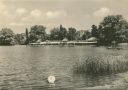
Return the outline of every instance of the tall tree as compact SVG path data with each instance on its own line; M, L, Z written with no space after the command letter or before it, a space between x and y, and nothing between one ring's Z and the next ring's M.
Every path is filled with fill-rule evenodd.
M46 29L47 28L42 25L35 25L33 26L32 26L30 31L29 34L29 41L31 42L35 42L39 40L43 41L46 40L46 32L45 31Z
M12 30L8 28L3 28L0 32L0 44L3 45L10 45L14 43L14 34Z
M111 15L106 17L105 17L101 23L100 22L100 27L99 32L101 33L98 33L102 36L99 38L99 42L104 45L110 45L113 43L111 42L116 42L116 43L120 42L121 38L123 37L124 39L123 31L128 29L128 24L126 20L121 16L123 15ZM102 26L102 30L101 28Z
M76 29L71 27L71 28L68 29L68 36L67 34L68 40L75 40L76 34Z
M96 25L92 25L91 30L92 37L96 37L97 39L98 35L98 30Z
M53 28L50 32L50 39L53 40L59 40L59 35L60 29L58 28Z
M20 33L22 34L16 34L14 37L16 44L23 45L27 44L26 43L26 37L25 33Z
M90 38L91 37L91 33L87 30L88 31L84 31L84 33L82 37L82 40L85 40Z
M61 25L60 25L59 38L61 40L62 40L67 37L67 32L66 28L65 28Z
M26 33L25 31L26 39L25 43L26 45L29 44L29 35L27 27L26 29Z

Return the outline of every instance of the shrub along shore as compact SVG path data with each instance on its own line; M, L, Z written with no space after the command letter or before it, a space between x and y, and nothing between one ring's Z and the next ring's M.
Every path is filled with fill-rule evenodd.
M126 56L118 55L112 55L104 56L106 55L102 55L100 56L92 56L83 58L78 60L73 67L74 72L77 73L93 74L110 74L123 72L128 71L128 58Z

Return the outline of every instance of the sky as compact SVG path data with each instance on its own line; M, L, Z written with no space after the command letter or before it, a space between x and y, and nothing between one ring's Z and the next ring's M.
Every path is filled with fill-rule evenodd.
M61 24L65 27L67 28L71 27L75 27L78 30L89 30L91 27L91 25L95 24L97 25L104 19L102 18L108 15L115 15L120 14L124 16L124 18L128 20L128 0L0 0L0 29L3 28L11 28L14 32L15 33L24 33L26 28L30 29L31 26L36 25L43 25L47 28L45 32L49 32L52 28L57 27Z

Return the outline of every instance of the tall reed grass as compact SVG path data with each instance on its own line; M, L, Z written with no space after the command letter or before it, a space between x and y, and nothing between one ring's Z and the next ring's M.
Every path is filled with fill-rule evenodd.
M93 74L107 74L118 73L128 71L128 58L126 56L120 55L102 55L98 56L90 56L82 58L79 59L78 62L77 61L73 67L74 72L76 73L80 73Z

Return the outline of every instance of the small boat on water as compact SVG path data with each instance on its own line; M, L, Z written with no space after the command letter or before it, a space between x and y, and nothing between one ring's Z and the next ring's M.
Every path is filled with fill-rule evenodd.
M124 48L120 47L115 47L109 46L111 47L107 47L107 49L115 49L120 50Z

